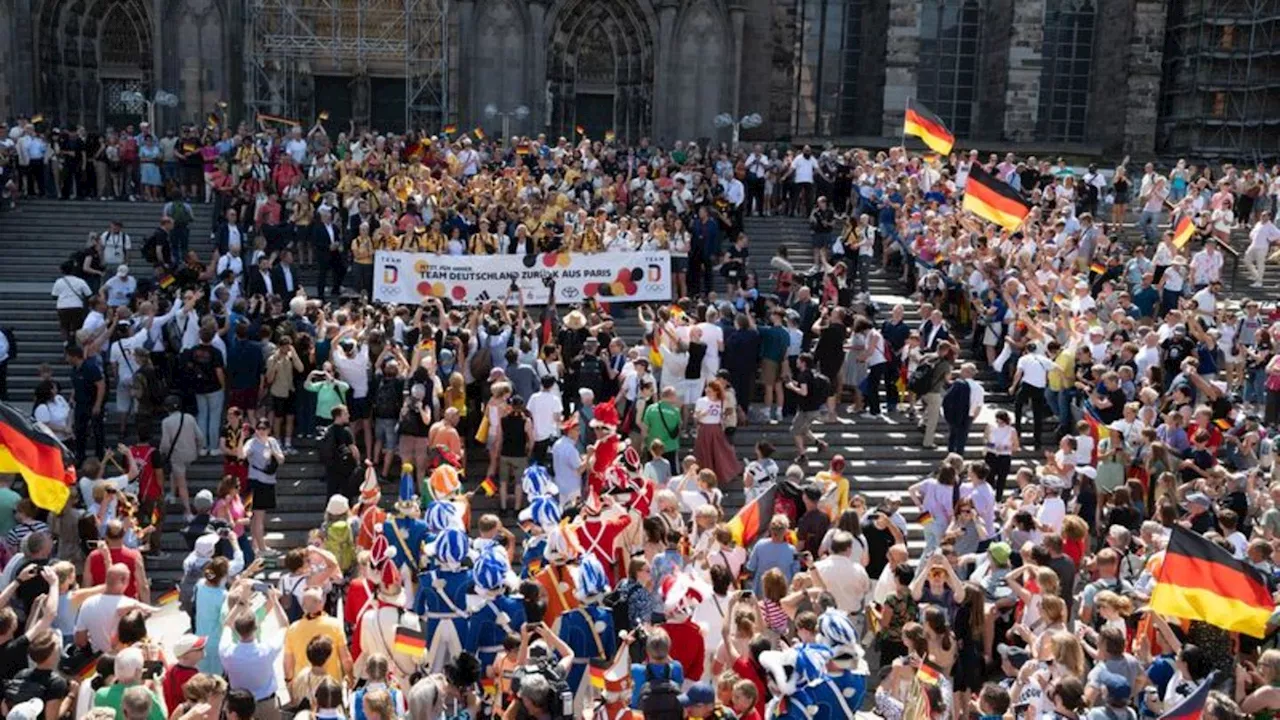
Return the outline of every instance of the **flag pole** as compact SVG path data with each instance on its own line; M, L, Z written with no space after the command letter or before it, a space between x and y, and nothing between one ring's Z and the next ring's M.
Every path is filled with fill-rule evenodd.
M905 155L906 150L905 146L906 126L906 111L911 108L911 97L908 96L904 110L904 117L903 124L901 129L900 146L903 150Z

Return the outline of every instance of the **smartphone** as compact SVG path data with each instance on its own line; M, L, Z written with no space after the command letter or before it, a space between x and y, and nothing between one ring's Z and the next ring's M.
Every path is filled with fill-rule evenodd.
M749 600L753 598L753 590L743 590L740 595L741 599L745 600Z
M257 581L252 584L251 588L254 592L261 593L267 593L271 586L269 583L261 581Z

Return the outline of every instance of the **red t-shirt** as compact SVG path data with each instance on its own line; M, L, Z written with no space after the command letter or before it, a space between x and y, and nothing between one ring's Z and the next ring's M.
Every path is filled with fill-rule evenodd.
M124 595L134 599L138 599L138 581L136 568L142 563L142 556L138 551L124 547L110 549L111 564L124 564L129 568L130 576ZM106 575L105 554L100 550L96 550L89 556L88 567L89 578L85 584L90 587L105 583Z
M165 672L162 684L163 698L168 708L175 708L185 701L183 686L199 672L198 668L187 667L180 664L173 664ZM210 650L217 651L212 648L207 648L206 653Z
M701 627L689 620L678 623L666 623L661 625L671 638L670 657L680 663L683 670L685 679L694 682L701 680L705 665L705 642Z
M1063 545L1063 553L1069 557L1078 568L1081 564L1086 550L1084 538L1076 539L1064 538Z
M756 670L754 662L749 656L744 655L739 657L732 666L732 670L741 678L750 680L757 688L757 698L755 710L760 717L764 716L766 705L770 697L766 686Z

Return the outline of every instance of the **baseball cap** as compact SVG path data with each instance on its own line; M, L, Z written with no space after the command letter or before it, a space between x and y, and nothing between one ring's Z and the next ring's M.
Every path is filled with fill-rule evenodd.
M1027 649L1020 647L1002 643L997 646L997 653L1008 661L1015 671L1020 670L1024 664L1030 660L1031 656Z
M1195 492L1188 495L1184 504L1189 505L1195 504L1207 508L1212 507L1212 501L1205 493Z
M688 707L698 705L711 704L715 702L715 690L710 684L700 682L690 686L687 691L679 696L679 701L682 707Z
M1119 674L1108 671L1102 671L1093 683L1105 690L1108 700L1112 702L1127 702L1132 694L1132 688L1128 680Z
M207 637L199 636L192 634L185 634L174 644L174 656L179 658L186 653L198 650L203 650L207 643Z

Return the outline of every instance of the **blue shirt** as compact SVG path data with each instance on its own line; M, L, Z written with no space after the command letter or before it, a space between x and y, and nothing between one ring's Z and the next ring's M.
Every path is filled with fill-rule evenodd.
M763 597L762 579L769 569L778 568L784 575L789 586L793 575L799 568L794 546L785 542L777 542L767 538L758 542L751 552L745 568L754 575L753 585L755 594Z
M243 689L249 691L258 702L275 696L277 692L276 674L274 668L279 660L283 645L284 633L276 633L269 641L241 642L229 632L224 633L219 648L219 656L231 689Z
M678 660L670 660L666 665L654 664L633 664L630 669L633 682L633 688L630 708L638 710L641 697L641 691L651 675L656 680L669 679L679 688L683 685L684 679L682 667Z
M254 340L245 340L234 344L228 349L226 366L229 376L229 387L234 390L247 390L258 386L265 372L265 362L261 343Z
M78 413L88 413L93 407L96 397L95 383L104 380L101 363L97 356L85 358L79 367L72 367L71 378Z

